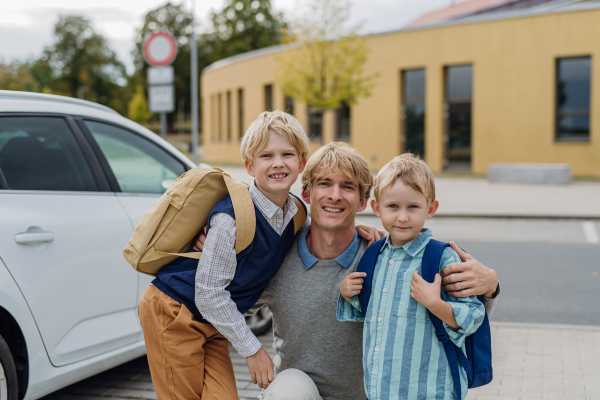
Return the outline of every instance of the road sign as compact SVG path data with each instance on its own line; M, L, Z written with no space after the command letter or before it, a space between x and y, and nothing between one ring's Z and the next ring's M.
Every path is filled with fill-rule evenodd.
M148 36L143 45L143 53L144 57L148 63L154 66L165 66L171 64L177 55L177 43L172 34L166 31L157 31Z
M159 86L149 86L149 106L150 112L155 113L169 113L174 111L174 89L173 85L163 85Z
M174 77L174 68L171 66L166 66L162 67L149 67L147 71L147 80L149 85L168 85L173 83Z

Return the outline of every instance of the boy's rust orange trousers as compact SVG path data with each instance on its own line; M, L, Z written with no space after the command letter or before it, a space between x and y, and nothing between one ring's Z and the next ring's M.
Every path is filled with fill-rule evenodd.
M211 325L199 322L185 306L171 298L152 285L144 293L138 306L138 312L144 335L149 366L154 387L159 400L221 400L238 399L237 391L232 362L230 356L228 340Z

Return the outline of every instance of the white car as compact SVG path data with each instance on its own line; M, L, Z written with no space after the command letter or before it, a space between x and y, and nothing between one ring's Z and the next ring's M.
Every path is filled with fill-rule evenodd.
M122 249L128 241L136 224L170 183L194 164L173 147L153 133L104 106L80 100L57 96L7 91L0 91L0 400L36 399L65 386L145 354L143 338L137 314L137 303L152 278L135 272L122 256Z

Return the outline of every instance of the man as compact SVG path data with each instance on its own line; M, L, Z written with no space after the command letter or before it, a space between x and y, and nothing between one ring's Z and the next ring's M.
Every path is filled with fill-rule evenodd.
M340 283L345 276L354 271L369 243L356 235L354 224L356 213L366 208L373 180L366 161L357 151L342 143L328 143L310 157L302 177L303 188L302 198L310 206L311 226L300 233L277 274L271 281L253 311L265 305L273 312L274 328L274 348L277 354L274 360L277 377L262 394L264 400L317 400L326 399L365 400L362 363L362 324L343 323L336 320L336 309ZM453 244L454 248L465 262L453 264L446 268L443 283L453 297L485 294L488 313L493 309L499 288L495 272L481 264Z

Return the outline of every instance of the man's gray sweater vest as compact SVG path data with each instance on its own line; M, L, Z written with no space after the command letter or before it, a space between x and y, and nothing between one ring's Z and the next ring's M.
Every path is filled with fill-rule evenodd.
M277 354L274 360L276 373L292 367L301 370L311 376L324 400L362 400L366 398L363 383L362 352L362 337L363 323L349 322L339 322L336 317L336 312L340 283L345 276L355 271L359 261L367 246L367 242L362 240L356 256L350 267L346 269L333 260L320 260L307 270L298 253L297 238L277 274L270 282L256 306L267 305L273 314L274 326L274 348Z

